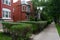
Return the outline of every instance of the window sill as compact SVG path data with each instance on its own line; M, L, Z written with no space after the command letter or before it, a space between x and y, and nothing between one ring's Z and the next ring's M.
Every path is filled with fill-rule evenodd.
M10 18L1 18L4 19L12 19Z
M11 3L10 5L8 4L3 3L4 5L11 6Z

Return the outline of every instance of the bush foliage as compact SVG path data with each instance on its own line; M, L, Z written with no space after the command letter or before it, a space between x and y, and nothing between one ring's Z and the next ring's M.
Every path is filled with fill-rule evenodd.
M47 24L47 21L36 21L38 22L34 21L25 21L21 22L17 22L15 23L7 22L3 22L2 25L3 23L3 28L8 30L4 30L5 33L6 31L10 33L11 35L12 33L12 38L14 38L14 40L16 36L16 39L17 40L17 39L17 35L19 38L18 39L21 40L28 40L28 39L33 32L34 34L39 32L43 29L44 29Z

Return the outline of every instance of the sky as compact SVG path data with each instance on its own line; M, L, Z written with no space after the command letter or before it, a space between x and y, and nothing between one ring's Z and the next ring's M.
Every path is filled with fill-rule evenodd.
M13 2L17 2L19 0L13 0ZM28 1L30 0L26 0L24 1Z

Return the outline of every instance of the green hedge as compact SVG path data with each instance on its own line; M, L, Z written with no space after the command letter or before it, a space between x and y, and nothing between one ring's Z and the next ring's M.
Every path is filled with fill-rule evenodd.
M17 39L16 35L17 36L20 37L18 39L21 40L27 40L31 34L32 32L31 27L33 26L30 24L20 23L16 23L6 22L1 23L5 26L2 27L4 28L4 32L7 33L11 33L12 35L12 39L15 39L16 36L16 39ZM8 24L9 24L9 25L8 26ZM6 29L6 30L5 31L5 29ZM13 36L14 36L14 37L13 38Z
M3 28L8 30L7 31L8 32L12 34L12 36L16 37L16 35L20 37L19 39L22 40L27 40L31 34L32 33L37 33L44 29L47 24L47 21L25 21L21 22L3 22L2 25L3 23ZM5 29L4 32L6 32L6 31Z
M19 23L25 23L32 24L32 28L31 28L34 34L35 33L39 32L43 29L44 29L47 24L47 21L23 21Z
M40 31L45 28L46 24L47 26L47 21L36 21L38 22L34 21L23 21L21 22L14 23L8 22L3 22L2 25L3 23L3 27L4 29L8 29L7 32L13 25L17 26L15 25L23 25L23 27L25 23L26 24L32 24L32 28L31 28L33 32L33 33L39 31ZM24 24L23 24L23 23L24 23Z
M8 33L11 26L9 22L2 22L3 26L3 29L5 33Z
M14 25L11 27L11 31L12 30L14 35L17 34L15 35L19 36L19 40L27 40L31 34L31 30L32 32L31 27L33 25L29 24L22 23L18 25Z

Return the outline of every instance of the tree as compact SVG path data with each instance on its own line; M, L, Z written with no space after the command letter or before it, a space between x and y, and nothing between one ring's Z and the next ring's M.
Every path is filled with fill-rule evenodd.
M51 0L48 0L47 3L46 1L44 6L46 7L42 10L44 11L41 13L41 19L47 21L52 20L52 18L50 14L49 15L50 9L49 11L50 8ZM42 4L41 3L41 5L42 5Z
M60 12L60 0L51 0L51 2L47 5L46 6L46 10L49 15L53 17L51 18L53 18L55 22L59 22Z
M44 6L46 6L47 2L44 1L46 0L32 0L33 7L35 15L36 17L37 15L39 10L37 10L37 7ZM36 18L37 20L37 17Z

